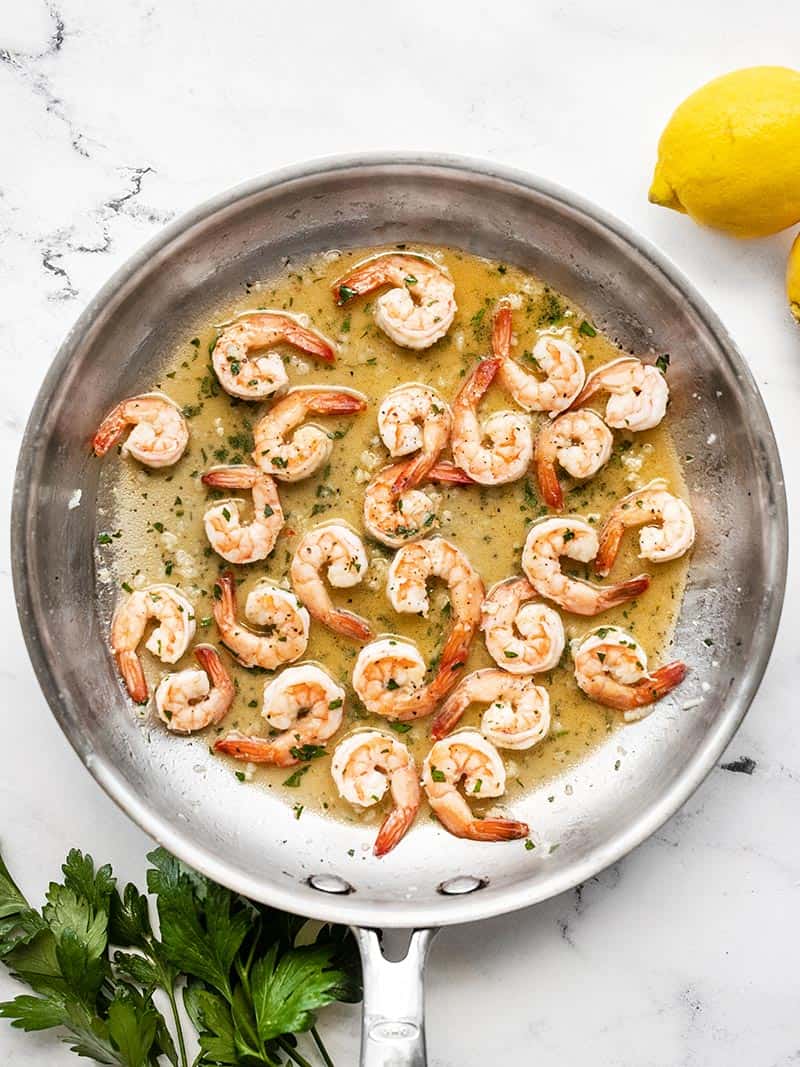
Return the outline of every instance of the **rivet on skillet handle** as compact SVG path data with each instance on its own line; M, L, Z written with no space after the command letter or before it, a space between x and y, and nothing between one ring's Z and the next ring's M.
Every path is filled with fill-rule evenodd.
M363 969L364 991L360 1067L425 1067L427 1062L425 1044L424 1017L424 969L428 950L437 929L419 929L413 931L405 958L395 962L386 959L381 948L378 931L372 929L352 928L359 946Z

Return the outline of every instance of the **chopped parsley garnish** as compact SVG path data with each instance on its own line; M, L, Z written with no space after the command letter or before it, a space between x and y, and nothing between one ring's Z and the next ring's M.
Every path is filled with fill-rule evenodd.
M338 289L338 303L340 306L344 304L354 297L358 295L357 291L345 285L340 285Z
M313 744L305 744L299 747L293 747L289 750L291 754L295 759L306 762L325 755L326 751L325 747Z
M309 769L309 765L307 764L296 769L288 778L284 780L283 785L292 788L298 788L303 777Z

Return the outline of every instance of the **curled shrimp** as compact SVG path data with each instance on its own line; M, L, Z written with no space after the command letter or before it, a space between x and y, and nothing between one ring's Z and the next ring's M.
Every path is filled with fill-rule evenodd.
M608 426L633 431L643 431L657 426L664 417L669 397L669 391L665 376L654 366L645 364L635 357L625 356L603 365L589 375L583 388L571 405L576 408L583 407L597 392L606 392L610 394L605 411L604 420Z
M500 359L487 359L478 363L459 391L453 403L452 451L454 460L474 481L484 485L504 484L522 477L530 464L533 453L533 440L529 417L520 412L496 411L481 423L476 409L501 366Z
M496 748L477 731L470 728L436 741L423 763L422 781L430 806L445 829L457 837L480 841L506 841L529 836L529 826L522 822L497 818L475 819L465 798L481 799L499 797L505 792L506 775L503 762ZM458 787L463 778L464 796L459 792Z
M222 558L234 564L243 565L267 558L273 549L284 523L284 516L276 484L272 477L253 467L239 465L213 468L203 475L201 481L209 487L232 489L248 489L252 491L253 517L250 523L242 523L237 500L218 501L206 510L203 521L209 543Z
M233 681L226 670L216 649L209 645L197 645L193 651L201 669L191 668L168 674L162 679L155 692L155 701L159 716L172 732L190 733L220 722L231 708L236 692Z
M557 463L575 479L587 479L596 473L610 460L613 444L613 435L600 417L590 410L581 409L560 415L541 429L537 437L535 447L535 465L540 494L549 507L559 510L563 507L563 494L556 470Z
M406 484L409 461L401 461L379 470L368 484L364 495L363 518L365 529L374 538L387 546L396 548L429 534L437 521L437 507L433 500L422 488L412 488L396 493L397 484ZM428 473L428 480L458 485L474 484L472 478L454 464L442 462L435 465Z
M407 640L385 636L361 648L355 664L352 677L353 688L368 712L392 719L402 717L395 711L399 702L408 700L422 688L426 672L426 664L416 645Z
M492 587L482 605L481 625L487 649L495 662L507 672L517 675L526 675L551 670L558 665L565 646L564 627L560 616L554 609L538 600L536 591L525 577L513 577L498 583Z
M223 327L212 352L212 364L221 386L229 395L248 400L263 400L282 390L289 383L282 357L278 353L266 351L285 342L307 354L329 364L335 361L335 349L331 342L317 332L306 327L294 316L282 311L259 310L244 313Z
M448 441L452 423L452 417L449 407L433 389L416 383L409 383L391 390L381 403L378 414L378 426L381 439L393 458L417 452L415 459L404 466L392 489L395 497L426 479Z
M597 533L586 521L577 518L555 517L541 520L533 524L527 536L522 555L522 567L531 584L539 595L551 600L564 609L575 614L593 616L634 598L649 588L650 578L646 575L641 575L613 585L601 586L562 573L560 560L562 556L587 564L595 558L599 545Z
M375 322L395 343L403 347L418 350L426 349L446 334L453 320L457 307L454 297L455 287L452 280L442 267L426 257L416 254L382 253L364 261L333 285L337 305L341 306L356 296L366 294L386 285L393 287L375 299L374 312Z
M687 672L686 664L676 660L649 673L647 669L647 656L640 644L626 631L617 627L601 627L585 636L573 650L575 677L579 687L592 699L601 704L624 712L627 722L641 717L640 709L654 703L682 682Z
M521 407L529 411L542 411L554 416L570 406L582 389L586 378L583 362L577 351L564 340L546 335L539 338L533 349L531 359L534 366L545 378L522 367L510 354L512 331L511 308L501 303L494 317L492 338L493 354L502 359L498 381Z
M185 652L195 633L196 626L193 606L177 588L168 584L156 584L134 592L116 609L111 628L111 647L131 698L138 703L146 703L149 693L143 668L137 649L143 638L149 621L154 618L158 624L152 631L145 643L147 649L165 663L176 663Z
M416 766L407 746L396 738L377 730L364 730L352 734L338 743L332 755L331 772L339 794L350 803L361 808L368 808L381 801L388 787L391 792L392 808L380 827L373 849L374 855L381 857L393 849L404 836L412 824L420 806L420 787Z
M365 619L349 611L334 607L322 576L323 569L327 568L328 582L336 588L350 588L359 583L367 572L368 562L364 546L359 536L345 525L334 522L317 527L305 534L298 545L291 563L291 580L296 593L313 617L335 632L358 641L369 641L373 636L372 628Z
M325 388L310 387L293 389L275 404L255 425L253 460L259 468L282 481L294 482L310 476L328 460L333 447L333 435L313 424L301 425L308 415L339 416L353 415L366 409L366 400L361 394Z
M123 454L128 453L147 467L160 468L173 465L182 457L188 443L189 437L187 422L176 404L162 393L148 393L122 400L104 419L92 439L92 450L97 457L103 457L128 428L132 428L122 448Z
M618 502L609 514L599 534L599 548L595 562L595 572L603 577L610 572L618 553L622 537L626 529L640 527L640 557L657 562L669 561L683 556L694 545L695 531L692 514L685 502L667 491L665 479L657 478L642 488L628 495Z
M310 623L309 613L293 593L273 584L267 579L260 579L248 594L245 605L245 616L251 624L264 627L265 632L257 633L238 621L236 611L236 583L232 572L228 571L219 576L215 592L218 596L213 605L214 616L222 641L243 667L273 670L302 656L307 647Z
M450 628L444 643L437 671L431 682L394 702L393 718L411 719L430 714L457 682L466 662L472 641L480 622L484 588L482 580L464 553L454 545L439 537L404 546L396 554L387 573L387 594L395 610L402 613L413 613L427 617L430 607L426 583L432 578L440 578L446 582L449 590L451 614Z
M534 683L532 679L515 676L494 667L475 671L465 677L447 699L432 723L431 735L436 741L451 733L468 707L474 703L487 705L482 717L481 732L486 739L499 748L522 750L531 748L546 737L550 726L550 704L547 690Z
M283 767L294 765L304 758L303 746L320 746L336 733L341 725L344 712L345 690L333 680L327 672L314 664L304 663L284 670L264 688L262 714L269 726L280 731L277 736L266 738L233 731L215 743L214 750L252 763L266 763Z

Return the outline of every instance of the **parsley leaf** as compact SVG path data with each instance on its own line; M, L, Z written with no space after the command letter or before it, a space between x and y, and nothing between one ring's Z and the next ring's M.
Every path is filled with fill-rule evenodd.
M309 1030L315 1021L314 1011L336 1000L345 1000L352 995L352 985L349 975L334 964L335 946L310 946L291 949L278 959L278 946L274 945L264 958L254 964L251 974L251 989L258 1035L264 1042L287 1032L295 1033Z
M295 1034L309 1030L325 1063L331 1063L315 1025L317 1010L335 1000L351 1002L361 998L360 967L354 939L345 927L307 925L306 920L253 903L191 871L161 848L149 854L148 890L155 895L161 938L152 929L149 899L130 883L120 894L109 866L95 868L92 858L73 849L63 866L63 882L51 884L41 913L31 908L0 857L0 958L32 991L0 1005L0 1015L24 1032L56 1029L76 1054L113 1067L188 1067L189 1061L175 997L177 983L184 984L184 1004L201 1046L193 1067L220 1065L277 1067L288 1056L295 1063L307 1062L297 1051ZM157 989L165 993L171 1012L171 1028L152 997ZM317 746L301 746L302 758L314 758Z

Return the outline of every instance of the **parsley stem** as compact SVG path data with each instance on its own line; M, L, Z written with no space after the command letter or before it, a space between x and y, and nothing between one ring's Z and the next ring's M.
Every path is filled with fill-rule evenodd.
M280 1046L299 1067L312 1067L312 1064L304 1057L283 1037L279 1036L275 1040Z
M325 1067L334 1067L334 1064L328 1052L316 1027L312 1026L310 1033L324 1061Z
M182 1027L179 1016L174 991L174 985L171 984L166 990L177 1034L181 1067L188 1067L188 1061Z

